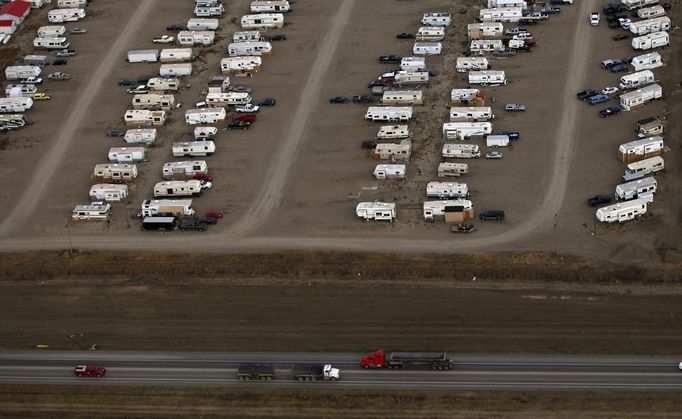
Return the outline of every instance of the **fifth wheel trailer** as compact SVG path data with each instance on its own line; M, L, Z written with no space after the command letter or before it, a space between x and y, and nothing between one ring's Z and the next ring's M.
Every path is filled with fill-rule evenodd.
M662 47L669 45L669 35L666 31L661 31L637 37L632 39L631 44L632 48L636 50L647 50Z
M622 178L626 182L633 180L642 178L647 175L656 173L660 171L664 171L665 169L664 159L660 156L656 156L631 163L626 166L625 172Z
M86 17L86 13L85 10L81 8L65 8L63 9L53 9L48 12L48 21L51 23L55 23L74 22Z
M454 366L454 362L449 358L446 352L386 352L383 348L361 357L360 364L363 368L379 368L398 369L409 366L424 366L429 367L434 370L449 370Z
M637 35L644 35L657 32L671 30L671 20L667 16L658 17L630 23L628 27L632 34Z
M620 107L627 111L636 106L642 105L652 100L660 99L663 97L662 92L662 87L658 84L652 84L633 91L620 95Z
M618 151L618 160L625 163L630 163L652 157L657 156L662 154L664 150L664 142L662 137L658 136L651 137L645 138L626 143L620 145Z
M616 200L630 200L632 199L648 197L656 193L657 189L657 180L652 176L621 184L616 186L615 195Z
M5 68L5 75L7 80L19 80L23 78L32 77L38 77L41 73L41 68L38 66L29 66L21 65L19 66L9 66Z
M663 66L661 55L657 52L650 53L641 55L634 57L630 63L633 67L635 71L638 71L657 68Z
M600 208L596 212L596 219L601 222L612 223L616 222L620 223L632 220L646 214L648 205L651 200L650 198L639 198Z

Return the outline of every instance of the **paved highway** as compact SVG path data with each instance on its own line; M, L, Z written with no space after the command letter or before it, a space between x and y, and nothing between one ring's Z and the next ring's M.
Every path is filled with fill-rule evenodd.
M608 357L465 355L451 355L457 364L453 371L434 371L416 368L400 370L364 370L357 365L360 354L255 353L192 353L20 351L16 352L0 352L0 379L1 383L128 385L222 386L341 387L345 388L474 389L587 389L682 390L682 372L677 368L681 358L665 357ZM341 381L335 383L319 382L298 382L288 378L294 363L330 363L341 369ZM236 379L236 367L243 362L274 363L276 370L273 382L241 382ZM107 368L107 375L102 379L73 377L72 372L75 365L84 362L94 363Z

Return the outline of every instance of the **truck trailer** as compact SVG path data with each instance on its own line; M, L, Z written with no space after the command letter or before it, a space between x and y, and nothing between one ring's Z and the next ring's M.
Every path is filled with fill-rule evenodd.
M377 368L400 369L409 366L427 366L434 370L448 370L454 367L454 362L448 356L446 352L387 352L383 349L379 349L361 358L360 363L363 368Z

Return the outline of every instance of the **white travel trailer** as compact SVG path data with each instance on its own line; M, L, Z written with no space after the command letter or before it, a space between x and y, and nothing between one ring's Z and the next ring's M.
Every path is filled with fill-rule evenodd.
M480 104L483 104L483 98L482 94L479 89L472 89L469 88L465 89L451 89L451 104L456 105L466 103L480 102Z
M662 89L660 85L656 84L652 84L637 90L620 95L620 105L623 110L629 110L633 107L641 105L653 100L662 98Z
M400 66L401 70L408 72L421 71L426 70L426 62L425 57L416 57L413 56L409 57L402 57Z
M485 70L483 71L469 71L468 76L469 84L476 84L497 86L502 85L506 85L507 81L505 71L501 70Z
M280 13L264 13L260 14L242 15L241 24L242 29L259 29L282 28L284 25L284 15Z
M363 119L374 121L372 122L401 122L408 121L412 118L413 112L412 107L393 107L389 106L385 107L377 107L373 106L369 107Z
M451 207L461 207L465 214L465 218L469 218L473 217L473 205L471 201L466 199L459 198L455 200L423 201L423 215L425 220L432 220L436 217L440 217L445 216L446 208Z
M466 198L469 194L467 183L447 182L439 182L435 181L433 182L428 182L426 188L426 196L431 197L444 199L449 198Z
M600 208L596 212L597 221L609 223L618 222L620 223L632 220L647 213L647 206L651 199L636 199L616 204Z
M416 34L416 41L440 41L444 39L445 35L445 28L443 27L424 26L419 28Z
M469 121L488 121L494 118L491 107L450 107L450 122Z
M265 1L257 0L251 2L250 7L250 13L270 13L275 12L286 13L292 10L288 0L275 0Z
M645 138L626 143L620 145L618 151L618 159L623 162L628 163L637 161L663 154L664 150L664 141L662 137L658 136L654 136Z
M45 38L53 38L62 37L66 32L65 26L61 25L52 25L48 26L42 26L37 30L38 37Z
M621 2L625 7L628 10L633 10L645 7L649 7L655 5L659 3L659 0L621 0Z
M208 167L205 161L201 160L197 161L189 161L169 162L164 164L162 170L162 177L166 180L175 179L177 180L192 179L199 174L208 174Z
M271 55L272 51L272 46L270 42L260 41L243 41L245 42L230 43L228 46L228 55L232 57L239 56L267 56Z
M418 90L410 91L406 90L402 91L384 91L381 102L384 105L423 105L423 96L422 91Z
M471 39L494 38L503 36L503 24L499 22L485 22L481 23L476 23L468 24L467 27L468 37Z
M450 13L438 12L428 12L423 15L421 22L423 25L445 27L450 26L452 22L452 18Z
M411 155L411 140L402 140L399 144L389 143L381 144L377 144L376 148L370 152L370 157L377 160L406 161L408 161Z
M185 112L186 125L211 124L223 124L226 117L226 109L219 107L212 108L190 109Z
M510 140L508 135L486 135L486 146L491 148L504 147L509 146Z
M488 0L488 8L493 9L491 8L514 7L519 7L523 9L527 9L529 4L524 0Z
M171 63L188 62L192 61L193 53L192 48L168 48L161 50L159 58L160 62L165 63Z
M201 126L199 127L195 127L193 131L193 132L195 139L210 139L214 138L217 133L217 127Z
M647 197L650 197L656 193L657 189L657 180L652 176L617 185L615 191L615 196L616 200L628 200Z
M26 120L25 115L20 113L21 114L0 114L0 127L7 129L13 129L22 127L26 125ZM0 108L0 112L2 111Z
M653 72L649 70L644 70L638 72L625 75L620 78L620 82L619 86L620 90L637 88L654 82L655 78Z
M367 220L386 221L393 221L396 217L396 207L395 203L376 202L360 202L356 207L356 215L360 218Z
M9 84L6 86L5 95L8 97L23 97L32 98L37 91L36 85L32 84Z
M44 38L38 37L33 39L33 44L34 48L39 49L64 49L68 48L70 44L66 37L48 38Z
M197 45L212 45L215 40L215 31L180 31L177 36L178 43L182 45L186 45L190 46Z
M402 164L380 164L375 167L373 173L374 177L379 180L394 179L406 179L406 165Z
M479 10L479 17L482 22L492 21L493 22L517 22L523 18L523 8L517 7L499 7L501 8L483 9Z
M147 87L151 90L156 91L173 92L178 92L180 85L178 78L174 77L169 77L167 78L151 78L147 83Z
M86 6L87 4L87 0L57 0L57 7L60 8L81 8Z
M18 66L9 66L5 68L5 75L7 80L19 80L25 78L32 77L36 77L40 76L41 72L41 68L38 66L31 66L22 65Z
M472 144L456 144L448 143L443 146L442 151L442 156L445 158L473 158L477 159L481 156L480 150L478 145Z
M376 139L380 140L397 139L406 139L410 137L408 125L386 125L380 127L379 131L376 136Z
M72 219L77 220L108 220L110 214L111 206L109 203L103 202L97 201L99 202L92 202L91 204L81 205L76 205L72 212Z
M450 122L445 124L444 122L442 131L445 140L463 140L469 137L476 136L482 136L491 134L492 130L492 123L488 122Z
M638 37L632 39L631 44L633 49L640 50L647 50L662 47L669 45L669 34L664 31L660 32L657 32L642 36Z
M49 65L49 60L47 56L45 55L25 55L23 64L25 65L42 67L46 65Z
M630 64L632 65L635 71L639 71L644 70L657 68L663 65L661 57L658 52L651 53L640 55L633 58Z
M471 70L486 70L490 69L490 64L487 58L483 57L458 57L456 61L456 72L465 72Z
M93 174L93 179L100 183L113 183L132 182L138 176L137 166L134 164L97 164L94 169Z
M221 16L224 12L224 6L220 3L216 3L215 5L205 6L197 5L194 10L194 15L197 17L206 17Z
M156 183L154 187L154 197L179 196L193 196L200 195L202 191L201 182L198 180L188 180L186 181L165 181Z
M496 39L472 39L470 45L469 50L473 53L483 54L487 52L504 51L505 47L502 40Z
M627 164L624 175L623 180L627 182L633 180L638 179L650 174L665 170L665 167L663 158L659 156L653 157Z
M429 73L426 71L400 71L395 74L393 84L399 87L408 86L429 85Z
M137 109L129 110L124 114L124 121L126 125L147 126L153 125L154 126L161 126L165 124L166 120L166 112L162 110L156 111Z
M128 197L128 186L123 184L95 184L90 188L89 195L91 199L95 201L118 202Z
M193 67L191 63L167 63L161 65L159 69L159 75L162 77L182 77L191 75Z
M262 70L262 58L257 56L243 56L241 57L231 57L223 58L220 63L222 74L236 74L253 72L256 73Z
M211 106L239 105L244 105L249 103L252 101L252 97L248 93L242 92L228 92L224 93L216 92L206 94L206 103Z
M127 130L125 134L124 139L128 144L142 144L146 146L154 145L156 141L157 131L155 128L147 128L143 129L131 129Z
M146 160L145 155L145 151L144 147L111 147L108 153L108 158L111 163L134 163L141 162Z
M650 7L644 8L637 10L637 16L641 19L647 19L659 17L666 15L665 9L659 5Z
M464 163L441 162L438 167L438 177L459 177L469 172L468 164Z
M192 18L188 20L188 21L186 26L188 30L193 31L216 31L219 27L219 20L215 18Z
M416 42L413 46L413 51L412 49L414 55L440 55L442 51L442 44L439 42Z
M158 110L164 110L168 111L174 108L175 101L173 95L147 94L139 94L133 96L132 103L133 109Z
M128 51L127 56L127 61L131 63L144 63L157 62L159 58L159 50L155 49L148 49L146 50L132 50Z
M238 31L233 34L233 42L238 42L259 41L263 39L259 31Z
M28 110L32 107L33 103L32 98L26 97L14 97L10 98L0 98L0 113L20 113L24 112Z
M199 157L208 156L214 153L216 149L215 142L208 140L204 141L178 142L172 144L172 152L174 157Z
M657 32L670 30L671 26L671 21L669 17L665 16L660 16L662 17L653 18L630 23L628 27L631 32L635 35L644 35Z
M146 200L142 202L141 208L142 216L145 217L151 217L166 214L170 214L178 216L191 216L195 214L195 211L192 207L192 199L180 199L176 200L168 199L161 199L157 200Z
M81 8L70 8L66 9L53 9L48 12L48 21L51 23L55 23L74 22L79 20L85 18L86 14L85 10Z

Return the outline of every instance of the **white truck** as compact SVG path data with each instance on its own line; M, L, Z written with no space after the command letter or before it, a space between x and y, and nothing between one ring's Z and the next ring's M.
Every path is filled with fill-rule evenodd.
M356 205L356 213L357 217L367 220L386 221L393 221L396 217L396 207L395 203L389 203L376 201L374 202L361 202Z

